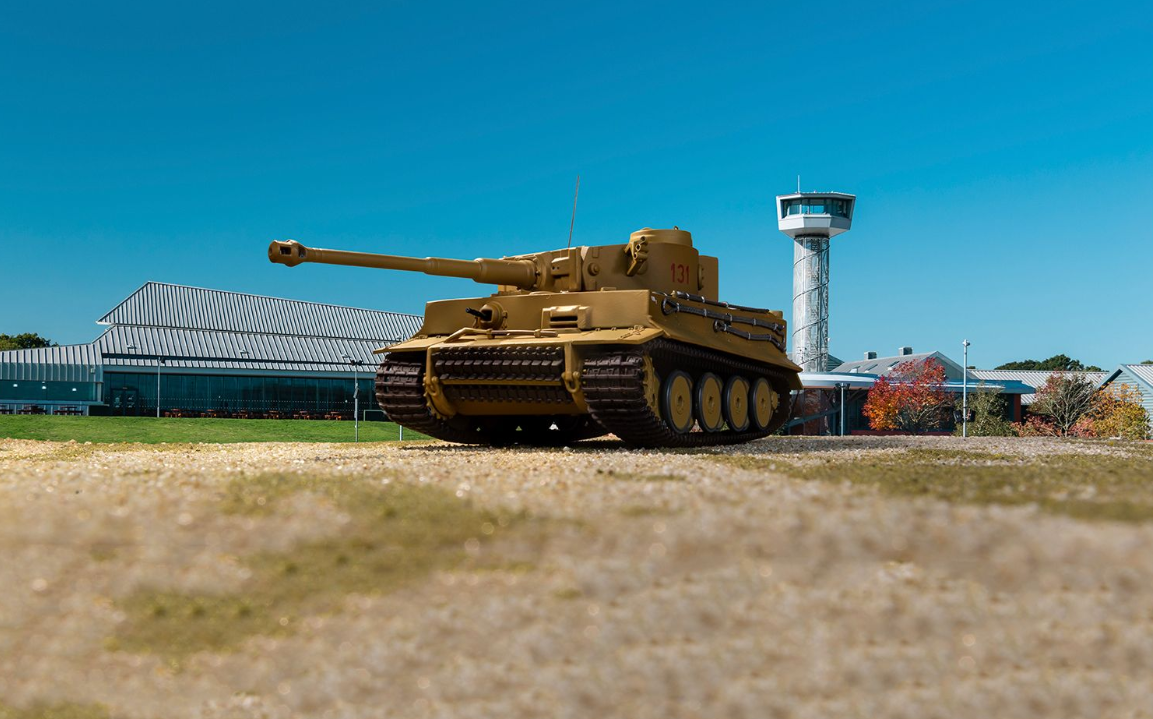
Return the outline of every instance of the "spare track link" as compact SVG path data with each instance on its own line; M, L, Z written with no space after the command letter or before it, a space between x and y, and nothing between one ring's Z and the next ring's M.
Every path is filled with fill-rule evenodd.
M428 405L424 390L425 356L423 352L386 354L376 376L375 392L378 403L392 420L406 427L445 441L467 444L505 445L515 443L538 445L559 445L603 435L605 431L586 415L566 415L554 418L547 415L478 417L458 416L446 420L434 415ZM511 357L496 350L486 359L485 353L457 355L450 371L454 379L476 379L478 384L473 389L487 401L501 400L555 404L572 403L571 398L563 387L537 386L483 386L484 379L554 379L559 383L563 365L563 350L555 348L560 355L560 364L553 367L555 359L537 352ZM560 429L550 431L547 426L555 420ZM565 395L562 399L557 396L557 390ZM444 389L466 387L451 385ZM554 377L545 367L555 370ZM438 368L442 365L433 355Z
M375 393L377 402L391 420L403 426L430 436L447 441L468 444L485 443L491 439L480 431L475 423L444 420L432 414L426 400L423 379L425 367L424 353L391 353L386 355L377 372L375 383Z
M633 347L624 347L585 360L582 372L582 384L591 415L600 425L630 445L642 447L701 447L747 442L769 435L786 422L790 413L789 386L785 372L770 365L753 362L715 351L664 339ZM767 430L676 433L671 429L649 405L644 384L646 354L651 356L658 373L664 368L686 369L695 375L708 370L726 376L738 373L751 380L759 376L765 376L781 399Z
M500 402L505 401L535 404L572 405L572 396L565 390L562 380L564 368L564 348L556 345L531 347L465 347L440 349L433 354L434 373L441 380L444 394L450 402L470 401L485 402ZM518 385L492 383L509 380L550 384Z

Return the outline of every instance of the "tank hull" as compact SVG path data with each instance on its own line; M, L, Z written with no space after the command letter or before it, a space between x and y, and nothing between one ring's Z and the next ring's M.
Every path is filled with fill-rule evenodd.
M787 419L790 390L800 389L799 368L784 355L785 324L778 312L728 305L687 293L608 289L596 292L534 293L432 302L428 305L423 327L413 338L377 351L384 355L377 380L377 398L383 409L396 421L415 430L451 441L481 444L561 444L611 432L635 446L690 446L748 441L772 432ZM691 429L670 429L660 395L663 382L677 372L687 376L680 385L698 386L702 408ZM739 405L752 402L751 387L759 381L771 388L770 413L747 427L729 416L719 425L708 407L720 400L726 412L741 414ZM478 313L488 307L489 320L467 324L468 310ZM727 388L718 396L717 383Z

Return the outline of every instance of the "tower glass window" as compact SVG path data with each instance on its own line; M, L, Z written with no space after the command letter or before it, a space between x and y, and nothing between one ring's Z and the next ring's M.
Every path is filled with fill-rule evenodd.
M815 198L794 199L782 202L782 217L806 214L828 214L840 217L848 218L850 206L849 201L841 199L813 197Z

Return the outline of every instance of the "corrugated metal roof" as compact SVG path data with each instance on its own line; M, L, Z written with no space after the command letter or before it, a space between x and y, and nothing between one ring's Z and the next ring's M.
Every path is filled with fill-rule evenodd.
M16 350L0 351L0 380L90 382L101 382L101 357L98 349L91 344L80 344Z
M1055 371L1031 370L985 370L976 369L968 371L970 378L997 382L1010 380L1020 382L1035 389L1041 387ZM1094 384L1100 384L1109 374L1105 372L1077 372L1089 378ZM1035 399L1035 394L1031 393L1022 396L1022 405L1031 405Z
M1029 370L988 370L974 369L969 371L970 377L976 377L980 379L995 380L1007 379L1016 380L1034 387L1040 387L1055 371ZM1106 377L1108 372L1077 372L1098 383Z
M935 353L916 353L916 354L888 357L883 357L867 360L861 360L846 362L836 367L834 371L838 373L861 373L879 375L890 371L899 363L924 360Z
M929 358L938 359L945 367L947 377L960 379L962 370L960 365L938 351L895 356L883 357L865 360L858 360L844 363L836 367L833 371L840 373L855 373L882 375L889 373L899 364L912 361L923 361Z
M155 367L157 358L163 359L166 367L181 368L288 371L293 372L349 372L349 363L340 356L347 354L351 359L363 361L366 369L374 371L379 361L371 352L384 344L379 340L362 340L354 339L145 327L113 326L93 343L102 352L105 367Z
M148 282L99 320L98 324L286 335L389 342L409 337L420 328L420 316L377 310L362 309L154 282Z
M1128 365L1123 365L1126 369L1139 378L1153 386L1153 364L1132 364Z

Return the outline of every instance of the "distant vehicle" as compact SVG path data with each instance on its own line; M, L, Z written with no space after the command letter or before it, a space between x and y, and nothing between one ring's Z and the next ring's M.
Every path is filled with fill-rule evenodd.
M309 248L293 240L272 242L268 259L290 266L308 262L415 271L497 284L498 292L488 297L428 302L422 328L412 338L376 351L385 354L376 377L376 399L391 419L408 428L454 443L560 445L609 433L636 447L685 447L747 442L770 434L788 420L790 391L800 389L799 368L785 355L786 325L781 312L718 302L718 258L699 255L687 230L646 228L633 233L626 244L577 247L498 259L466 260L406 257Z

